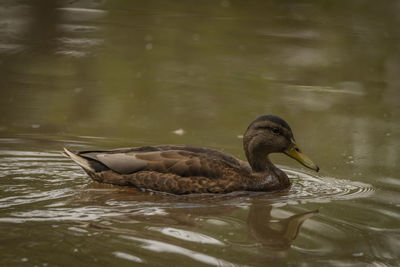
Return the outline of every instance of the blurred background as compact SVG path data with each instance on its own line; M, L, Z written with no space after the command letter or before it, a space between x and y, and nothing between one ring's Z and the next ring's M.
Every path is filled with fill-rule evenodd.
M329 236L324 252L302 248L279 255L279 263L302 261L312 265L307 257L314 255L326 264L374 263L395 266L399 259L400 234L398 228L399 211L400 95L400 1L274 1L208 0L203 1L41 0L0 0L0 149L1 199L4 209L0 216L2 235L21 244L28 244L31 240L14 238L8 231L17 225L22 232L27 229L27 224L15 224L15 218L36 218L32 221L52 221L47 205L62 205L74 191L91 182L80 169L57 155L64 145L72 149L105 149L121 147L177 143L217 148L244 159L241 136L251 121L261 114L274 114L282 117L291 125L298 144L321 168L320 176L313 177L325 184L327 176L339 181L362 183L359 188L370 188L374 193L365 198L339 201L327 200L328 204L305 204L300 201L284 210L323 208L314 221L312 238L321 247L321 236ZM288 170L292 169L299 188L307 187L305 171L298 163L284 156L273 155L273 160ZM263 265L266 261L251 262L254 255L243 252L236 260L234 251L243 247L232 241L223 257L227 262L248 265ZM17 253L3 243L0 247L11 256L6 263L31 263L36 256L23 256L30 250L23 248ZM346 182L339 188L332 187L314 191L311 198L320 199L326 189L343 192ZM360 251L338 253L343 242L349 242L349 248L359 247ZM49 203L36 202L37 194L54 194ZM337 222L341 219L343 238L335 239ZM115 257L136 262L124 254L113 253ZM217 263L204 260L200 264L225 265L224 261ZM143 262L160 265L163 261L152 261L143 257ZM40 236L45 230L29 225ZM90 205L79 197L81 208ZM51 234L48 240L38 246L54 242ZM48 257L35 263L51 263ZM145 198L156 206L160 201ZM32 210L41 211L38 220ZM218 239L219 229L210 236ZM243 203L235 202L231 205L239 208ZM84 238L78 238L76 243L86 243ZM125 201L118 208L126 211ZM267 263L277 256L270 254ZM272 201L263 199L265 206ZM233 218L242 218L239 212ZM52 262L62 261L62 256Z

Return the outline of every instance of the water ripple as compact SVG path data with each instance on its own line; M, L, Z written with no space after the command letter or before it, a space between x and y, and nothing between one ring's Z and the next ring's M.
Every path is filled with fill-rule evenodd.
M215 266L236 266L236 265L225 260L214 257L209 255L194 251L189 249L163 242L154 240L140 238L131 236L121 235L120 237L124 239L132 241L142 243L141 248L151 251L161 253L161 252L168 253L172 253L182 255L190 258L196 261L207 264Z
M221 246L225 244L216 239L209 236L191 231L184 230L170 227L147 227L148 230L159 232L167 236L169 236L186 241L194 242L202 244L209 244Z
M58 26L62 31L74 33L86 33L84 34L90 33L97 32L102 28L99 26L85 25L77 24L79 25L71 24L62 24Z
M116 251L112 253L115 257L127 260L138 263L144 263L146 262L142 259L136 256L132 255L128 253L117 251Z
M98 19L103 17L108 14L108 11L106 10L90 8L67 8L63 7L65 8L58 8L57 10L61 12L64 19L68 21L80 20L85 21L90 21L94 19Z
M53 200L61 198L64 198L73 195L73 190L69 189L59 189L61 190L57 190L38 192L26 193L24 194L15 196L0 198L0 208L7 208L19 205L28 204L49 200Z
M355 198L367 197L375 192L374 188L370 185L365 183L343 179L339 179L328 177L313 176L309 174L295 170L285 169L285 170L293 184L289 192L284 198L288 198L288 200L298 201L302 203L307 202L328 202L334 200L354 199Z
M81 207L75 208L71 207L59 208L42 209L32 210L20 212L12 212L10 217L1 217L0 222L22 223L32 221L93 221L103 217L112 216L120 216L123 214L117 211L107 210L103 207L93 207Z

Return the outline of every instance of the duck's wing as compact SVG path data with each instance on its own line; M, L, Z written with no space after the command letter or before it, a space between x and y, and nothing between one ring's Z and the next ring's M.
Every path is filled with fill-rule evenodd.
M96 161L110 169L121 174L129 174L141 171L155 171L163 173L172 173L183 177L196 176L204 176L210 178L219 177L228 169L240 169L240 161L226 153L211 149L185 146L158 146L156 147L145 147L104 151L87 151L78 153L79 156Z

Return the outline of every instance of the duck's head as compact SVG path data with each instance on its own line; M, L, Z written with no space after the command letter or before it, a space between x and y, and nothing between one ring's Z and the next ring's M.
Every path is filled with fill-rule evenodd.
M296 143L290 127L284 120L277 116L271 115L262 115L256 119L250 124L245 133L243 139L244 149L248 160L254 172L264 172L270 163L271 164L268 158L268 154L273 153L283 153L295 159L303 165L318 172L319 171L319 167L313 163L311 159L303 153Z

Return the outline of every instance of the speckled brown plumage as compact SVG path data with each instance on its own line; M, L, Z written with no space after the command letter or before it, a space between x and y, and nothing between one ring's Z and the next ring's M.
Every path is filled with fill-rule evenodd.
M244 147L249 163L238 159L226 153L212 149L180 145L173 145L151 146L103 151L85 151L74 153L66 149L64 154L72 159L82 167L93 180L100 182L166 192L177 194L206 193L224 193L247 190L256 191L268 191L286 188L290 185L289 179L285 173L276 167L269 161L268 154L275 152L283 152L298 160L307 167L317 170L316 166L302 154L295 143L290 127L281 118L270 115L265 115L258 118L250 124L244 136ZM301 158L295 158L297 154L301 154Z

